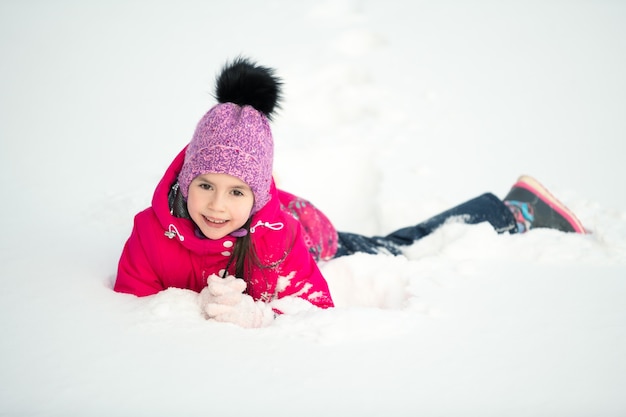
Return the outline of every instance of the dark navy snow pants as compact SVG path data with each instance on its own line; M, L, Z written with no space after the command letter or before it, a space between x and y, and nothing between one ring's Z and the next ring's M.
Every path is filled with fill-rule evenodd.
M490 223L495 230L500 233L506 232L513 233L517 232L516 222L509 208L499 199L491 193L486 193L434 216L424 222L397 230L389 235L369 237L351 233L338 232L338 249L335 258L360 252L372 254L378 254L385 253L399 256L402 252L401 248L412 244L416 241L430 234L450 219L455 218L467 224L476 224L484 222Z

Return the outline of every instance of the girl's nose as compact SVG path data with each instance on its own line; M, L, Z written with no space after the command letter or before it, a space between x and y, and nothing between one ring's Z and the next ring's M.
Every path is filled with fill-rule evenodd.
M208 207L213 210L218 211L219 211L223 210L224 206L224 198L216 193L212 196L212 197L208 202Z

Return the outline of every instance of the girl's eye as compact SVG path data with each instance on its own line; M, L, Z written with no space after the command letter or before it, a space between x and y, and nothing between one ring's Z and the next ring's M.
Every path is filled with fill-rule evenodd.
M233 190L233 195L238 196L244 196L244 193L242 191L238 190Z
M202 189L206 190L210 190L212 188L210 184L204 183L200 183L199 186Z

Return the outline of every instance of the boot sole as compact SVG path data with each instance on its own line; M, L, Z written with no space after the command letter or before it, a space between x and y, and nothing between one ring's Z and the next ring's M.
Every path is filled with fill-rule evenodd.
M551 208L561 215L572 227L576 233L586 234L587 232L581 222L572 211L571 211L555 197L540 183L532 177L525 175L521 175L514 186L525 189L535 194Z

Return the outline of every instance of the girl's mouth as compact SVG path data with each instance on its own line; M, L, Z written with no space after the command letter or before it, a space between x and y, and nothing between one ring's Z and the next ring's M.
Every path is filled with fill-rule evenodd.
M225 224L229 220L226 220L211 218L204 216L203 217L208 224L213 225L217 225L217 226Z

